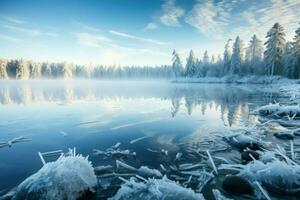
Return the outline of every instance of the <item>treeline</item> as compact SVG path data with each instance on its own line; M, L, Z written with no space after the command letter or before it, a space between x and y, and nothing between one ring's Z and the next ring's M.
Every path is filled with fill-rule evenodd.
M237 75L239 76L254 75L266 75L271 76L275 75L284 76L290 78L300 78L300 27L295 31L295 35L292 41L286 41L283 27L277 22L268 32L266 36L266 42L264 43L255 35L252 36L247 47L245 47L244 43L238 35L233 42L230 38L225 46L223 55L210 56L206 50L203 57L199 58L194 54L193 50L191 50L184 67L178 53L174 50L172 56L172 66L165 65L154 67L148 66L144 67L130 66L126 67L108 66L94 66L74 65L66 62L60 63L42 63L27 61L22 59L18 60L0 60L0 79L20 79L59 78L67 79L76 78L90 78L94 79L115 78L161 78L182 77L194 78L205 77L217 77Z
M164 65L155 67L145 66L146 67L130 66L126 67L110 66L94 66L74 65L66 62L60 63L53 63L43 62L43 63L28 61L22 59L18 60L8 60L0 59L0 79L37 79L44 78L67 79L79 78L94 79L117 78L169 78L173 76L173 71L171 66Z
M201 59L197 58L192 49L186 61L186 64L184 68L178 53L174 50L172 56L172 67L174 72L177 77L208 77L206 76L220 77L228 75L236 75L240 76L251 75L266 75L271 76L275 75L284 76L290 78L300 78L300 27L295 31L295 35L292 41L286 41L283 27L279 23L275 23L273 27L268 32L266 36L266 42L263 44L261 40L255 35L253 35L247 47L245 47L244 43L238 35L233 42L230 38L225 46L223 56L219 55L216 58L213 54L211 58L206 50Z

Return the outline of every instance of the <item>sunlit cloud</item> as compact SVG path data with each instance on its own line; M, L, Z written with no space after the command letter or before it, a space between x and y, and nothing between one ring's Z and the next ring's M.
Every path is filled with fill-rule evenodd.
M231 34L236 34L243 35L247 37L254 33L263 38L266 34L268 30L272 27L274 23L279 22L284 28L286 30L287 38L290 39L293 37L294 31L298 28L300 19L300 1L296 0L272 0L266 5L262 6L258 6L254 5L250 7L246 10L241 13L241 15L247 23L245 26L238 27L233 29Z
M122 37L131 39L140 41L144 42L151 43L158 45L164 45L167 43L159 41L153 39L140 37L138 36L132 35L125 33L112 30L109 31L109 32L114 35L116 35Z
M164 4L162 6L162 11L163 13L160 18L160 22L165 25L168 26L174 26L172 27L180 26L179 19L180 18L184 15L185 11L180 7L175 4L175 0L165 0Z
M224 33L224 28L229 24L230 14L230 10L232 9L232 5L230 4L218 3L220 4L215 4L211 1L203 2L204 1L199 1L194 5L192 9L187 15L185 21L190 25L194 27L201 33L208 37L212 37L216 39L220 39L223 37Z

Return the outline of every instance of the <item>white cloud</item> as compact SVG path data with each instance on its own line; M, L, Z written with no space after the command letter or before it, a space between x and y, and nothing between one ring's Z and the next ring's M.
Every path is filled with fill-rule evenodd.
M138 36L136 36L125 33L112 30L108 31L112 34L122 37L131 39L145 42L152 43L158 45L163 45L167 43L159 41L153 39L140 37Z
M149 22L151 23L148 23L144 29L147 30L153 30L158 28L157 24L153 22Z
M288 40L292 39L295 30L299 27L300 11L300 0L270 0L267 4L261 5L254 5L245 10L241 13L241 17L248 23L243 26L236 27L231 31L230 35L240 35L247 40L251 35L256 34L263 40L268 30L277 22L281 24L284 27Z
M224 28L229 24L230 16L230 12L233 8L233 4L231 3L226 3L222 2L222 1L216 4L211 1L205 1L207 2L199 1L194 5L192 10L187 14L185 21L189 24L194 27L200 32L206 36L208 37L212 37L216 39L220 39L223 37L224 33Z
M167 26L174 26L172 27L180 26L179 19L180 18L184 15L185 11L181 8L179 6L175 5L175 0L165 0L165 2L162 6L162 11L163 13L161 17L160 18L161 23Z

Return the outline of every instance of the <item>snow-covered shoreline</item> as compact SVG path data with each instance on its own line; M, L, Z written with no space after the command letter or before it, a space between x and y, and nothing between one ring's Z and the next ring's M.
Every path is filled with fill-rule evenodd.
M233 83L238 84L270 84L287 85L294 84L296 85L300 83L300 81L296 79L290 79L279 76L267 77L269 76L257 76L253 75L251 76L242 77L236 76L232 76L216 77L186 78L188 77L179 78L172 80L172 83L211 83L216 84L214 83L225 84L229 84Z

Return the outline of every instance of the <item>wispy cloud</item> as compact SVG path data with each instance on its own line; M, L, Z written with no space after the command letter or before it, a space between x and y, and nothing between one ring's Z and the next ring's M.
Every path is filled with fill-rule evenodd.
M23 41L17 38L6 35L0 34L0 40L3 40L11 42L15 42L16 43L21 41Z
M148 23L145 27L144 30L153 30L158 28L157 24L153 22Z
M162 6L162 11L163 13L161 17L160 18L161 23L167 26L174 26L172 27L180 26L179 19L180 18L184 15L185 11L180 7L175 4L175 0L165 0L164 4Z
M9 25L4 25L5 28L18 32L24 33L32 36L37 36L41 34L41 31L37 29L22 28L20 27Z
M7 16L2 17L9 22L17 24L22 24L26 23L26 21L16 18Z
M9 29L16 32L23 33L25 34L33 37L37 36L44 35L52 37L58 37L60 34L53 32L45 31L39 30L41 29L26 28L17 26L9 25L4 25L3 27L7 29Z
M114 35L116 35L122 37L131 39L140 41L144 42L151 43L158 45L164 45L167 43L159 41L153 39L140 37L138 36L132 35L125 33L112 30L109 31L109 32Z
M81 22L77 21L75 21L75 24L79 25L80 27L88 31L95 32L100 32L102 31L98 28L88 25L85 24Z

